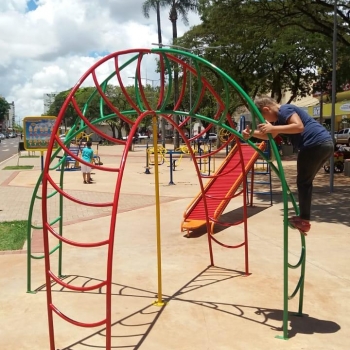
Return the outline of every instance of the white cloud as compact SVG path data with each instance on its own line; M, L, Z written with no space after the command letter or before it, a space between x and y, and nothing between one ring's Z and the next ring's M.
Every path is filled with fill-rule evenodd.
M150 12L150 18L146 19L142 13L142 1L138 0L8 0L0 2L0 95L4 96L9 102L14 101L16 108L16 116L22 118L28 115L40 115L43 111L43 93L57 92L71 88L92 65L108 53L133 48L152 48L151 43L157 42L156 15L154 11ZM170 43L172 35L171 23L168 19L168 11L164 10L162 14L162 21L163 43ZM147 76L151 79L156 79L155 66L155 59L153 57L146 60L145 68L142 74ZM129 76L135 75L133 66L129 66L123 74L126 83ZM178 26L178 35L180 36L190 27L185 27L179 19ZM198 15L190 14L190 26L199 23ZM34 11L27 11L34 3L38 6ZM109 73L101 72L101 79ZM129 84L133 82L129 78Z

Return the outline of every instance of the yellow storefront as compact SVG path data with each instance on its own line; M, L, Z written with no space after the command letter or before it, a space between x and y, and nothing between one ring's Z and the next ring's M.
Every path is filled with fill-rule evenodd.
M335 105L335 131L342 129L350 125L350 91L345 91L347 92L337 93L337 99L338 101ZM324 102L323 105L323 120L326 124L330 124L330 122L332 111L332 103ZM320 119L320 104L308 107L308 113L316 119Z

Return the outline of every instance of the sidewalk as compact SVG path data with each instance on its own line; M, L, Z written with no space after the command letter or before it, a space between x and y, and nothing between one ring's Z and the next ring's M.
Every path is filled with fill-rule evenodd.
M350 326L350 271L348 253L350 229L349 179L341 174L335 176L335 192L329 194L329 176L320 171L315 182L314 209L314 221L307 239L307 256L304 307L305 318L290 317L290 339L286 341L275 339L276 334L281 336L283 292L283 238L282 207L279 181L273 175L274 205L269 207L267 197L256 196L255 206L248 211L250 277L243 277L244 261L242 249L230 250L214 245L214 267L209 267L207 236L201 233L188 239L179 231L183 212L199 190L197 177L191 159L182 159L174 174L175 185L169 185L169 168L166 163L159 167L161 207L163 297L170 300L164 308L153 306L157 292L156 235L154 188L154 167L149 175L145 174L145 147L135 147L135 151L129 154L124 175L117 222L113 272L112 338L113 346L119 349L164 350L299 349L322 350L344 350L350 348L350 342L347 330ZM43 261L32 261L32 287L40 290L35 294L26 294L26 254L0 254L1 309L0 314L0 350L49 350L45 289L41 288L44 284ZM20 165L34 164L33 171L6 171L3 166L16 164L18 159L14 158L0 165L0 220L26 220L33 189L40 173L40 158L20 160ZM82 207L64 200L64 236L77 241L91 242L107 238L111 217L109 208ZM105 248L81 249L65 245L63 268L66 279L75 285L93 284L105 277ZM54 302L67 316L82 322L96 322L104 317L104 289L99 293L78 293L55 286L53 296ZM71 195L87 201L105 202L112 201L117 175L96 170L93 177L97 183L84 186L80 171L65 172L64 187ZM103 327L83 328L73 326L54 316L56 349L74 350L104 348L105 340ZM119 166L122 146L99 146L99 154L105 166ZM217 232L215 237L226 244L236 244L242 240L243 226L239 225ZM300 238L296 231L290 230L290 262L296 264L300 254ZM287 160L282 163L291 188L295 192L295 160ZM224 215L231 218L241 213L241 199L232 200ZM291 293L296 285L298 272L291 271L289 280ZM41 211L39 201L34 210L34 220L41 223ZM55 199L48 208L51 216L57 215L58 205ZM52 255L52 272L57 273L57 255ZM298 299L290 300L290 311L297 311ZM60 172L52 172L52 176L56 181ZM217 159L216 168L221 160Z

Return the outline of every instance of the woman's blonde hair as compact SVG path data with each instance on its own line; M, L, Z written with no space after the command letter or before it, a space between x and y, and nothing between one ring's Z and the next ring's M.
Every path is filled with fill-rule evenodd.
M274 99L268 96L259 96L255 98L254 102L256 106L259 110L260 111L262 111L263 107L269 106L277 104L277 101Z

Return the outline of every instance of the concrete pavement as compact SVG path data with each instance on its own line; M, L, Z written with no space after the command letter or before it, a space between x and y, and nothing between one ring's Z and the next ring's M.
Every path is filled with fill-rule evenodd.
M187 240L179 230L183 212L199 190L198 182L192 162L183 158L174 174L175 185L169 187L169 168L166 163L160 167L160 178L163 288L164 298L170 302L163 308L152 306L157 290L155 225L154 175L145 175L145 148L137 147L129 155L124 176L117 223L113 270L112 343L117 349L168 350L288 349L337 350L350 348L348 333L350 325L350 273L348 253L350 229L349 178L341 174L335 176L335 192L329 194L329 175L320 172L315 183L314 208L314 221L307 239L307 258L304 309L305 317L290 317L290 339L285 342L274 337L281 334L283 270L282 208L279 181L273 176L274 206L269 206L267 196L256 196L253 208L249 208L249 224L250 277L243 277L244 261L242 249L230 250L214 245L214 267L209 267L207 236L201 232ZM0 255L1 308L0 313L0 350L49 349L45 290L44 286L43 261L32 261L32 286L39 291L35 294L26 294L26 257L23 251ZM40 158L21 159L20 164L34 164L33 171L3 171L3 166L17 164L17 159L13 158L0 165L0 221L27 219L31 196L40 172ZM100 240L107 237L111 217L109 208L82 207L64 200L64 237L85 242ZM67 281L80 286L103 279L105 275L105 248L82 249L65 245L63 269ZM104 318L104 289L99 293L78 293L55 286L53 296L55 304L69 317L84 322L93 322ZM96 170L93 176L96 181L94 185L84 185L80 171L65 172L64 187L70 195L88 201L107 202L112 200L117 175ZM78 328L54 316L57 349L73 350L103 348L105 343L103 327L91 328ZM98 148L101 159L106 166L118 166L122 150L122 146L106 146ZM215 237L227 244L236 244L242 240L243 226L239 225L217 232ZM300 251L300 238L296 231L290 230L290 261L296 264ZM284 160L284 168L292 190L295 190L295 160ZM234 218L241 213L241 199L231 200L225 218ZM49 204L50 217L57 215L58 203L54 198ZM290 271L290 292L294 289L299 273ZM34 222L41 223L40 202L34 209ZM52 270L57 273L57 255L52 255ZM297 299L290 301L290 311L296 311L298 303ZM40 232L32 237L38 244L36 251L40 252ZM52 177L58 181L58 172L51 172Z

